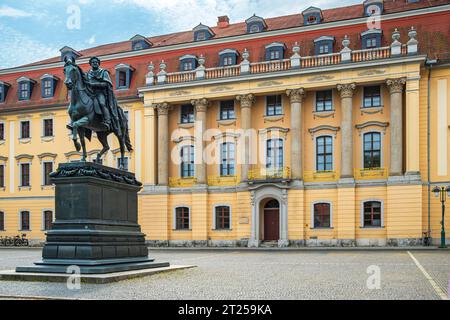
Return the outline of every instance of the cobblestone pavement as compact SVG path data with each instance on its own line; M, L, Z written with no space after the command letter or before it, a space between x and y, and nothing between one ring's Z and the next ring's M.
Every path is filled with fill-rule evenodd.
M197 268L171 272L105 285L81 284L81 290L68 290L64 283L52 283L0 281L0 297L17 296L50 297L93 299L391 299L440 299L436 290L406 251L256 251L172 250L150 250L150 255L160 261L168 261L173 264L196 265ZM450 273L450 251L410 251L446 295ZM37 249L0 249L0 269L7 270L19 265L29 265L40 258L41 251ZM378 266L381 274L380 289L368 289L367 281L370 276L367 272L369 266Z

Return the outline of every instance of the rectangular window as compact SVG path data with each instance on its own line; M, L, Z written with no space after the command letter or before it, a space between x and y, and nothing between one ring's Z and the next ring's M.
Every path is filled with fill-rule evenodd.
M184 62L183 65L182 70L185 71L189 71L193 70L193 64L190 60L189 62Z
M380 86L372 86L368 87L364 87L364 102L363 106L366 108L375 107L380 107L381 105L381 101Z
M29 84L25 82L19 84L19 100L25 100L29 99Z
M43 162L43 184L44 186L48 186L51 185L50 178L50 174L53 170L53 162Z
M3 140L5 140L5 125L4 123L0 123L0 141Z
M44 93L44 97L49 97L53 96L52 89L52 84L53 80L45 80L43 81Z
M367 38L366 41L366 47L367 49L372 48L376 48L377 46L377 38L375 37L370 37L372 38Z
M189 208L185 207L180 207L176 208L176 229L179 230L188 230L189 228Z
M44 119L43 122L44 129L43 136L46 137L52 137L53 135L53 119Z
M230 229L230 207L228 206L217 206L215 209L215 220L216 218L215 224L215 228L216 230L225 229Z
M30 185L30 164L26 163L21 163L20 166L20 186L25 187L31 186Z
M318 203L314 204L314 228L328 228L331 226L330 215L331 208L329 203Z
M125 87L127 86L126 79L126 72L122 71L119 71L119 87Z
M2 101L3 103L5 99L4 94L4 85L0 85L0 104Z
M44 226L43 226L45 231L50 230L52 229L53 221L53 212L49 210L45 210L43 214L44 215L43 220L44 218Z
M369 201L364 203L364 227L381 227L381 202L377 201Z
M194 121L194 109L192 105L190 104L186 104L188 105L182 105L181 108L181 122L182 124L189 123L193 123Z
M4 212L0 212L0 230L4 231L5 229L5 219Z
M229 100L225 101L221 101L220 104L220 120L224 120L235 119L234 101L232 100Z
M222 143L221 146L221 153L220 174L222 176L227 176L234 175L235 173L235 166L234 162L235 156L235 147L234 143Z
M5 186L5 165L1 164L3 165L0 165L0 188L4 188Z
M189 146L185 146L181 148L181 177L183 178L187 178L194 177L194 170L195 166L194 159L194 147L195 146L191 145Z
M267 142L266 162L266 167L270 169L274 169L278 170L283 168L284 164L283 155L283 140L281 139L268 139Z
M280 60L280 51L278 50L271 50L270 53L270 60Z
M316 111L319 112L326 111L330 111L333 109L332 98L332 90L328 90L324 91L320 91L316 92Z
M127 171L128 171L128 157L124 157L123 160L123 164L122 162L122 158L119 156L117 159L117 168L120 168L122 164L123 165L122 170Z
M25 139L30 138L30 121L21 121L20 126L20 137L21 139Z
M29 211L21 211L20 214L21 230L24 231L29 231L30 229L30 215Z
M282 115L283 113L282 103L282 99L281 95L275 95L271 96L267 96L266 99L266 116Z
M228 66L233 65L233 58L229 56L228 57L224 57L223 60L223 66Z
M329 171L333 170L333 153L332 136L324 136L316 138L316 171Z
M364 134L363 142L364 144L364 168L377 168L381 167L381 134L374 132Z
M329 45L327 44L322 44L324 45L320 45L319 48L319 54L328 54L329 52Z

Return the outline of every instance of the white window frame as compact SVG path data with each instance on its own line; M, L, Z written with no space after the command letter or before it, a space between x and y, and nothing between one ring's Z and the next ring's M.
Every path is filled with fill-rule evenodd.
M178 168L179 166L178 172L179 170L179 177L188 179L197 177L196 176L196 164L195 159L196 151L195 149L196 147L194 142L192 142L188 144L180 144L178 147L178 156L180 160L179 163ZM191 147L189 146L193 146L194 150L194 157L193 162L194 160L193 176L191 177L183 177L182 174L182 168L183 160L181 154L182 149L185 147Z
M30 188L31 188L32 184L31 167L32 163L30 162L19 162L19 187ZM24 186L22 182L22 165L24 164L28 164L29 166L29 184L28 186Z
M41 123L42 128L41 131L41 135L43 138L47 137L54 137L55 133L55 129L54 124L55 124L54 117L43 117ZM46 136L45 133L45 120L52 120L52 135L50 136ZM30 133L31 135L31 132Z
M219 155L218 174L220 177L224 177L221 174L222 155L221 148L223 143L230 143L234 145L234 156L233 160L234 168L234 174L230 176L236 176L237 170L236 163L236 159L237 145L235 141L227 141L226 139L222 139L218 141L217 149L220 154Z
M380 135L380 162L380 167L383 168L384 166L384 133L379 130L375 130L367 129L363 131L361 131L361 143L360 141L361 147L361 158L360 162L361 166L361 169L364 169L364 135L370 133L379 133Z
M45 212L47 211L51 211L52 213L52 222L56 221L55 220L55 212L53 208L45 208L41 210L41 231L47 231L49 230L45 229Z
M335 169L335 143L334 141L336 136L334 135L336 134L329 134L323 133L325 134L322 134L314 136L314 171L317 172L321 172L317 170L317 139L321 137L325 137L326 136L331 137L332 141L332 167L331 171L334 171Z
M328 200L317 200L311 203L311 209L310 224L312 229L329 229L333 228L333 202ZM330 205L330 227L316 227L314 223L314 208L315 204L319 204L321 203L325 203Z
M361 201L360 206L360 227L364 229L380 229L384 228L384 202L382 199L376 198L369 198ZM367 202L374 202L372 201L380 202L381 204L381 225L380 227L374 226L364 226L364 204Z
M52 172L54 169L54 161L52 160L43 160L41 163L41 174L42 172L41 186L51 186L51 184L47 185L45 185L45 163L52 163Z
M31 218L31 210L27 209L19 209L19 216L18 214L19 222L19 230L17 231L23 232L21 231L25 231L29 232L32 231ZM22 213L25 212L25 211L29 213L29 228L28 230L24 230L22 224Z
M335 112L335 102L334 91L331 87L330 89L318 90L317 89L314 93L313 100L313 112L316 113L320 113ZM329 110L318 111L316 107L318 106L316 105L317 99L317 93L320 92L324 91L328 91L331 90L332 92L332 108L333 109Z
M32 121L29 119L25 119L27 120L20 120L19 125L19 139L31 139L32 137ZM22 137L22 123L25 123L23 122L28 122L29 124L29 137L26 138Z
M213 208L213 212L212 217L213 218L212 225L213 226L212 230L217 231L227 231L232 230L232 205L223 203L225 204L219 203L221 204L215 204ZM216 222L216 208L219 207L223 207L225 206L229 208L229 211L230 215L229 220L230 220L229 227L228 229L217 229Z
M130 171L130 157L126 156L124 156L124 160L127 159L126 162L127 162L127 166L126 170ZM120 162L119 164L119 162L121 158L120 154L119 156L116 157L116 166L117 170L119 167Z
M264 161L264 167L267 168L267 144L269 140L277 139L281 139L283 144L283 166L280 168L277 169L284 169L282 168L286 167L286 138L281 136L275 136L266 137L263 148L264 154L265 163Z
M173 221L172 225L173 231L192 231L191 222L191 206L185 205L177 205L177 206L173 208ZM179 208L188 208L189 225L189 229L177 229L176 226L176 209Z
M380 108L384 108L384 86L381 84L376 84L368 85L370 84L362 86L361 87L361 91L360 95L361 99L361 104L360 109L363 110L367 110ZM370 107L364 107L364 88L367 87L371 87L374 86L379 86L380 88L380 106Z
M284 95L280 94L269 94L264 96L265 100L264 108L264 117L277 117L284 116L285 114L285 99ZM272 115L268 115L267 113L268 103L267 98L270 96L280 96L281 98L281 103L282 113L280 114Z

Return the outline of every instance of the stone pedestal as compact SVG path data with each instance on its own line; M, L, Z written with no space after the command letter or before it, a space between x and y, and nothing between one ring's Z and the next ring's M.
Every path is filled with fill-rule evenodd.
M156 263L148 257L148 250L145 244L145 236L142 232L137 220L137 194L141 187L141 183L136 180L134 174L120 170L96 164L79 162L60 164L57 171L51 174L52 181L55 185L55 221L51 230L47 232L46 242L43 249L43 261L36 262L35 266L15 268L17 272L26 272L65 273L68 266L75 265L79 267L82 274L100 274L149 268L168 267L169 263Z

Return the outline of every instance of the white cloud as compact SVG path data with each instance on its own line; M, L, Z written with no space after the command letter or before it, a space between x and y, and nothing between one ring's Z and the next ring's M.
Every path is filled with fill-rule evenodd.
M133 5L146 10L152 14L151 18L158 20L150 22L153 24L163 24L166 29L173 31L190 30L200 22L211 26L215 26L217 21L217 17L221 15L229 15L231 23L243 21L254 13L265 18L299 13L311 5L323 8L337 7L362 2L359 0L308 0L304 1L292 0L275 1L271 0L251 0L247 1L239 0L135 0L113 0L117 3L129 6Z
M28 12L18 9L16 9L5 5L0 7L0 16L3 17L10 17L17 18L24 17L28 17L32 16L32 14Z
M2 41L0 41L0 68L7 68L26 64L53 57L58 56L59 52L57 48L53 48L31 39L25 35L12 28L0 24L0 34L2 34Z
M96 40L96 36L94 35L92 35L87 41L87 43L91 45L95 44Z

